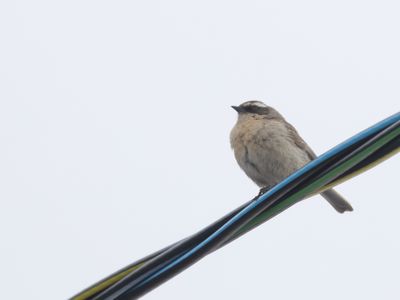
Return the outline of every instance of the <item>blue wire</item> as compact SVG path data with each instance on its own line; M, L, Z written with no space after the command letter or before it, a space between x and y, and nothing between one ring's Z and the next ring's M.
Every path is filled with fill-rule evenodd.
M173 267L192 255L209 243L222 233L230 226L239 220L244 215L268 199L273 194L307 172L344 150L358 142L378 132L400 120L400 112L390 117L363 131L328 151L291 175L254 201L244 208L207 238L190 250L174 260L166 266L150 275L137 285L136 288L140 287Z

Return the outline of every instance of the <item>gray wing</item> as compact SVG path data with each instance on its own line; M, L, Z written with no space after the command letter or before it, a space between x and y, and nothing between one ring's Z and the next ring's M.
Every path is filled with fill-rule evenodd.
M353 211L351 204L344 199L341 195L331 188L330 190L324 191L321 195L340 213L347 211ZM317 156L307 144L299 135L294 127L290 124L286 122L286 126L288 130L289 134L293 139L298 147L304 150L307 154L311 160L314 160Z
M313 151L308 145L300 136L295 128L289 123L285 121L285 124L290 136L295 143L297 147L298 147L306 152L310 159L310 160L314 160L317 156L316 155Z

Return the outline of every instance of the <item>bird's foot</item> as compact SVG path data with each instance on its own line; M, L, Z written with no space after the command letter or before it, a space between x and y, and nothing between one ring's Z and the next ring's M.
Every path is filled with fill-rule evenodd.
M259 197L268 191L272 188L273 188L274 185L270 185L266 186L260 189L259 193L257 197Z

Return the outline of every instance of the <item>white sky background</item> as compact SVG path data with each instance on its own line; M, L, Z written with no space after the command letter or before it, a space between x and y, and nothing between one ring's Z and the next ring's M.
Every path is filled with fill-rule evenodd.
M321 153L361 130L398 111L400 100L400 4L396 1L113 1L29 1L3 0L0 5L0 239L1 299L65 299L129 263L199 230L254 196L258 189L238 168L229 145L229 133L237 114L229 107L245 100L260 99L280 110L317 152ZM146 299L399 299L400 257L398 175L400 159L395 157L382 165L342 185L338 189L355 207L353 214L338 215L320 196L298 204L266 224L203 260L148 295Z

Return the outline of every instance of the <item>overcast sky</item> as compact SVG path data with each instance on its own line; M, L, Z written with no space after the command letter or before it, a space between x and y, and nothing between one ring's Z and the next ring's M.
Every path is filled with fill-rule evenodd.
M258 189L238 168L229 145L229 134L237 115L229 106L257 98L278 109L299 131L317 153L322 153L361 130L398 111L400 106L400 5L398 1L175 1L37 1L3 0L0 5L0 274L2 299L25 299L44 300L65 299L131 262L199 230L254 196ZM148 295L146 299L372 299L400 299L399 177L400 161L398 156L337 188L354 206L355 212L339 216L320 196L298 204L266 224L203 260Z

